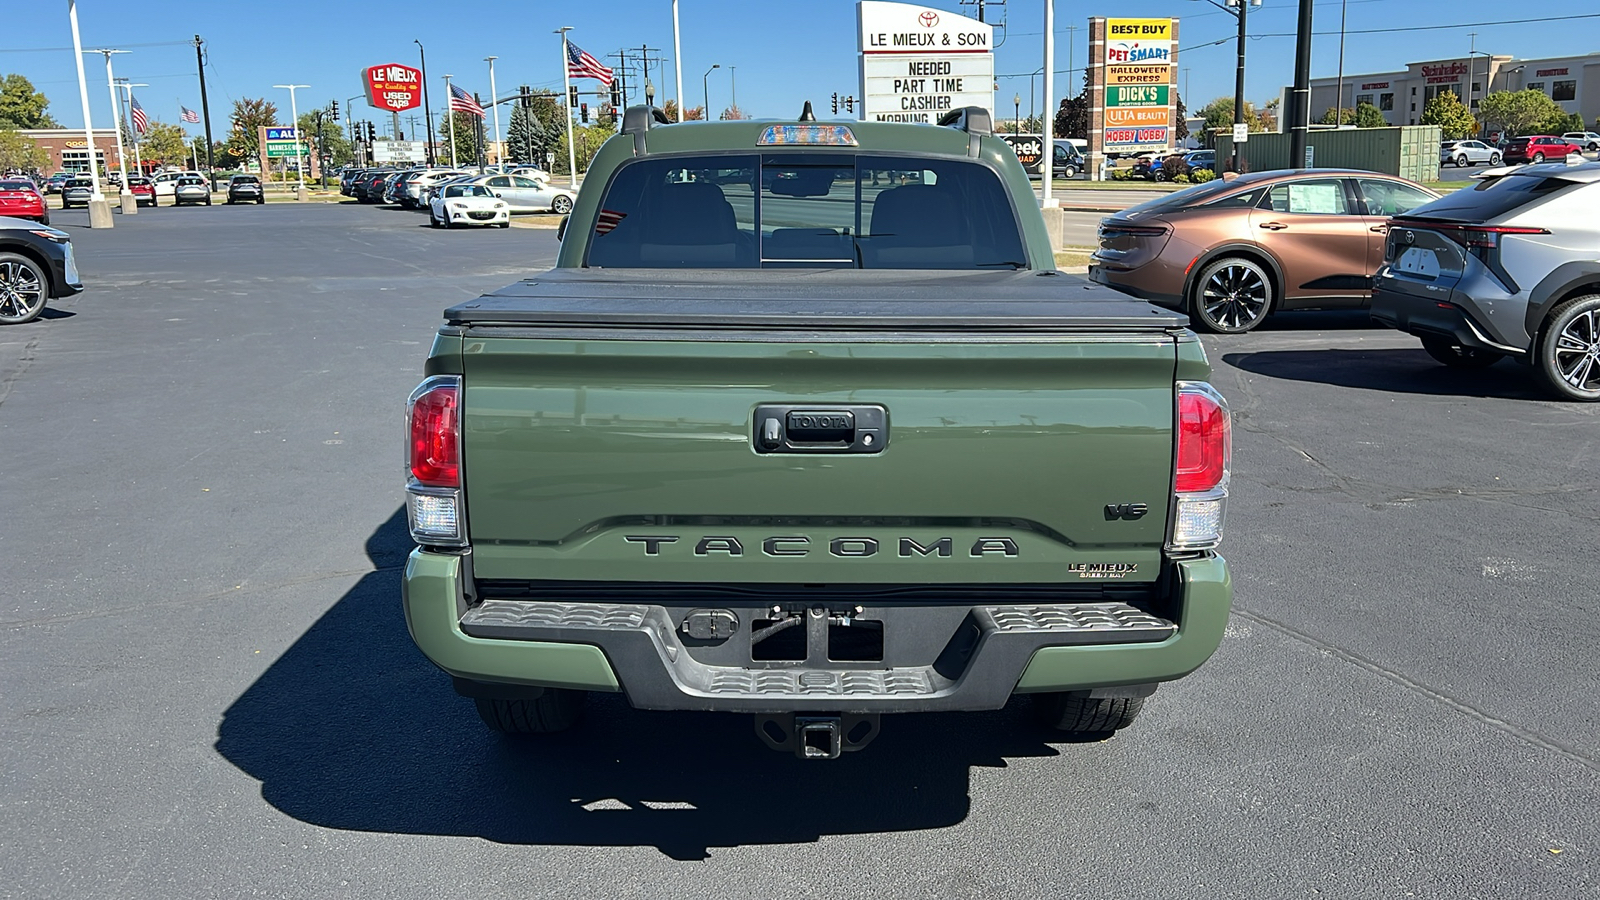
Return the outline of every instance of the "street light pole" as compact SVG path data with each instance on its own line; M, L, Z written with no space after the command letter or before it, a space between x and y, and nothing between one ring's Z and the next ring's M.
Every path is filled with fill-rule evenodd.
M273 88L288 89L291 95L291 120L294 125L295 144L298 182L297 193L297 202L307 202L308 196L304 179L304 167L301 137L299 131L296 96L295 91L299 88L309 88L309 85L297 84L274 84Z
M710 72L720 68L720 64L712 64L714 65L703 74L703 121L710 121L710 111L708 85L708 79Z
M434 135L431 114L431 106L428 93L428 80L426 71L425 50L420 40L413 40L419 46L420 66L422 77L423 94L427 135L425 158L430 167L435 164L434 145Z
M1042 128L1042 158L1040 167L1042 184L1042 207L1055 207L1059 203L1052 198L1054 169L1053 164L1053 147L1054 143L1052 107L1054 88L1054 62L1055 52L1054 29L1054 0L1044 0L1044 52L1043 67L1045 119L1052 119L1052 126Z
M1020 93L1014 93L1014 111L1013 134L1020 134Z
M82 60L82 50L75 0L68 0L68 9L74 47L88 156L88 161L92 184L91 198L87 207L91 228L114 228L108 203L102 190L95 158L96 149L92 129L90 107L87 89L87 83Z
M742 111L739 110L736 97L736 66L730 66L730 76L731 108L737 111L742 115Z
M86 52L103 54L105 58L108 83L108 95L111 103L116 147L118 156L120 184L119 199L119 211L125 214L133 214L137 209L137 204L132 202L132 195L128 188L125 164L125 153L122 138L122 122L119 114L116 85L111 58L113 54L127 53L131 51L108 49L98 49Z
M494 67L494 62L498 57L493 55L485 58L489 65L489 73L491 85L491 105L493 110L495 134L496 164L502 163L501 124L498 110L499 100L496 87Z

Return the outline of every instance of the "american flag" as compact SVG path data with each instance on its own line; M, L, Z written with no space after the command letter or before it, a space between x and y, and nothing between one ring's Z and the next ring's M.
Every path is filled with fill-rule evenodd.
M142 134L146 132L148 128L148 120L146 115L136 98L130 92L131 115L133 124L138 133Z
M449 87L451 94L449 104L450 110L465 112L483 119L485 114L484 110L476 100L459 86L453 84Z
M595 58L568 40L567 45L567 73L570 77L581 78L595 78L608 87L613 79L613 70L604 66Z
M621 212L602 208L597 217L595 232L599 235L604 235L615 229L627 215Z
M180 105L181 113L181 118L184 123L197 124L201 121L198 113Z

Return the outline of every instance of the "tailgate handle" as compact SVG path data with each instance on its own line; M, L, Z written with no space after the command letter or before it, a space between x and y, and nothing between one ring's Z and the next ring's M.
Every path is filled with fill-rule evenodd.
M752 437L754 449L759 453L836 453L869 454L881 452L888 442L887 409L880 405L819 406L815 405L763 404L756 407L753 418Z

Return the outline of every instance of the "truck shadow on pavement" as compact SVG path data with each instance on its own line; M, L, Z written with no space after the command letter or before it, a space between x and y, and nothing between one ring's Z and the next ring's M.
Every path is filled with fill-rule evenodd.
M1437 362L1420 349L1390 349L1339 349L1279 350L1222 354L1222 362L1244 371L1273 378L1327 384L1342 387L1414 394L1515 399L1551 399L1537 383L1531 367L1506 359L1484 370L1453 369Z
M585 721L568 734L514 740L490 732L409 639L399 601L402 564L412 545L400 510L368 538L367 551L377 569L354 586L225 711L215 747L224 758L261 783L262 798L286 815L320 827L378 832L479 837L502 843L589 846L653 846L672 859L705 859L713 847L817 841L823 835L932 829L960 824L969 812L969 767L1005 767L1007 757L1054 756L1056 737L1034 725L1025 701L990 713L887 716L882 736L864 750L831 762L805 762L762 746L747 715L636 711L618 694L592 694Z

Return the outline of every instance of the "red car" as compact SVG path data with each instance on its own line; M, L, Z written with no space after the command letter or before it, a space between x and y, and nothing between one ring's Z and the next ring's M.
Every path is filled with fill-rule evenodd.
M1506 164L1541 163L1551 160L1565 160L1569 155L1582 153L1582 148L1560 137L1545 135L1515 137L1504 150L1503 160Z
M142 176L129 176L128 191L133 194L137 206L158 206L154 184L149 178Z
M0 216L35 219L42 224L49 224L49 211L43 196L32 181L22 178L0 179Z

